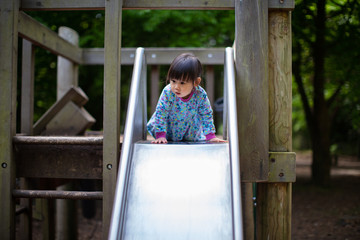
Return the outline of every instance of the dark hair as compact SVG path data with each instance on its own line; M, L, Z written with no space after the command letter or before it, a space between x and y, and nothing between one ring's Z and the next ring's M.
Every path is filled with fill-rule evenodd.
M197 57L191 53L183 53L176 57L171 64L167 75L167 82L168 82L172 79L181 80L186 82L190 81L194 81L199 77L201 77L202 69L201 63Z

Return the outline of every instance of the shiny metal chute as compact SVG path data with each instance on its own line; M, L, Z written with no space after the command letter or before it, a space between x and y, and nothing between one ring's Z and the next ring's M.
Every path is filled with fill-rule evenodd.
M232 212L230 166L228 144L171 144L157 145L146 143L136 143L134 149L132 167L129 180L127 206L125 217L125 222L122 239L139 239L144 240L149 239L233 239L232 226Z

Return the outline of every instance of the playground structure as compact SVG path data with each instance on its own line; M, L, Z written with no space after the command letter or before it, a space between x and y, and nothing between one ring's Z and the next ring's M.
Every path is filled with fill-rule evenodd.
M244 231L245 239L253 239L252 214L252 194L245 193L253 188L248 185L258 181L256 229L258 239L291 239L291 184L295 179L294 175L295 157L291 150L291 33L290 12L294 6L294 1L213 1L209 2L195 1L170 1L166 3L154 1L74 1L70 2L58 1L1 1L0 6L0 89L1 93L0 118L1 126L0 137L1 141L0 150L1 203L3 207L0 211L1 222L0 235L5 239L15 239L15 198L76 198L80 195L84 198L103 199L103 237L107 238L114 197L120 151L119 97L121 56L125 55L121 46L121 9L132 8L189 9L235 9L236 23L236 38L234 44L236 87L238 110L239 143L241 178L243 185L243 208L251 210L244 212ZM21 133L31 136L17 136L16 129L17 49L19 36L77 64L86 64L94 60L95 53L81 49L67 42L26 15L21 10L80 10L83 9L105 9L105 47L103 51L104 77L104 136L99 138L77 137L62 137L44 138L33 136L31 118L24 125L28 132ZM15 190L15 177L36 177L103 179L103 192L67 192L33 191L25 189ZM48 150L47 159L62 160L51 150L60 148L68 161L62 161L62 171L55 171L41 161L41 154ZM34 151L34 165L37 170L32 172L21 164L26 162L26 151ZM79 161L77 171L70 173L66 170L71 161ZM24 221L24 236L30 231L30 218ZM27 113L30 117L32 113L31 101L28 101ZM31 84L32 64L29 64L28 79ZM31 89L26 97L31 100L33 95ZM81 160L79 156L85 152L89 154ZM28 56L32 63L33 53Z

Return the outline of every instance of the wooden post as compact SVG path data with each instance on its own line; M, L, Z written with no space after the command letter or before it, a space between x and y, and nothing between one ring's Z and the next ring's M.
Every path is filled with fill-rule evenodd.
M266 181L268 177L268 146L268 84L268 28L267 24L268 12L268 1L235 0L235 40L234 44L235 52L236 90L238 106L238 119L241 179L245 182ZM242 190L243 198L243 214L245 226L244 239L254 239L254 229L253 225L254 221L252 203L252 191L251 184L247 184Z
M214 87L215 89L214 72L214 66L212 65L207 65L206 68L206 76L205 81L206 79L205 87L206 85L206 91L208 95L208 97L213 108L214 106L215 96L215 92Z
M56 226L55 230L57 239L60 240L73 239L77 239L77 220L78 216L77 211L77 203L73 200L58 199L55 201L56 217ZM58 55L57 66L57 100L60 100L67 92L71 87L78 87L78 65L71 61ZM59 36L66 40L74 45L78 46L79 42L79 37L77 32L67 27L60 27L58 32ZM57 191L65 191L74 190L73 183L70 182L64 185L57 187ZM50 201L44 199L41 201Z
M71 61L63 57L58 56L57 67L57 100L61 99L66 92L73 86L78 87L78 65ZM78 46L79 42L79 37L77 32L67 27L63 26L59 28L59 36L63 38L74 45Z
M241 168L241 175L242 181L250 182L261 181L266 181L268 172L268 150L269 146L268 141L269 137L268 126L268 111L268 31L267 21L268 15L268 6L267 1L257 1L245 0L243 1L235 0L235 22L236 34L234 48L235 46L235 65L237 90L239 133Z
M35 55L35 51L34 47L30 41L23 39L22 44L22 71L21 102L21 133L28 135L33 135L33 120L34 98L34 75ZM27 208L27 211L23 214L21 214L19 226L22 231L19 231L18 239L31 239L32 233L32 228L31 224L32 218L32 199L26 199L22 198L20 201L20 205ZM21 189L29 189L29 183L26 178L22 178L20 182Z
M278 10L269 12L269 108L269 121L270 142L269 140L270 151L277 152L290 152L292 149L292 125L291 121L292 107L292 82L291 63L292 59L291 52L291 15L289 11ZM258 183L257 194L257 233L258 239L272 239L276 240L291 239L291 206L292 184L286 182L278 183Z
M15 166L13 154L13 148L12 139L16 132L16 119L17 65L18 41L18 28L19 0L12 1L0 1L0 104L0 190L0 200L1 204L0 213L0 237L5 240L15 238L15 202L12 196L12 191L15 187Z
M34 74L35 56L35 52L34 47L30 41L23 39L22 60L22 79L21 102L21 133L28 135L33 135L33 121L34 99Z
M120 92L121 58L121 52L122 10L123 0L106 0L105 5L105 48L104 52L105 56L104 73L104 116L103 127L104 131L103 148L103 239L107 239L110 223L113 203L115 192L119 158L120 136Z
M151 85L150 83L151 89L151 93L150 97L151 97L150 101L151 107L151 113L152 115L155 111L155 110L159 96L160 96L159 89L160 70L160 66L158 65L152 65L151 68Z

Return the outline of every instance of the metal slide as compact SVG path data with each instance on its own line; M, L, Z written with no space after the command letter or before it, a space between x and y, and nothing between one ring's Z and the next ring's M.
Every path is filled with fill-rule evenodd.
M123 143L112 216L109 234L109 239L137 239L141 240L154 239L221 239L243 239L243 230L241 204L239 157L238 151L234 77L233 52L231 48L226 48L225 73L225 104L224 119L227 123L225 138L229 133L229 143L186 143L152 144L148 141L144 141L146 134L145 129L147 117L145 113L146 105L146 72L144 52L144 48L138 48L136 54Z

